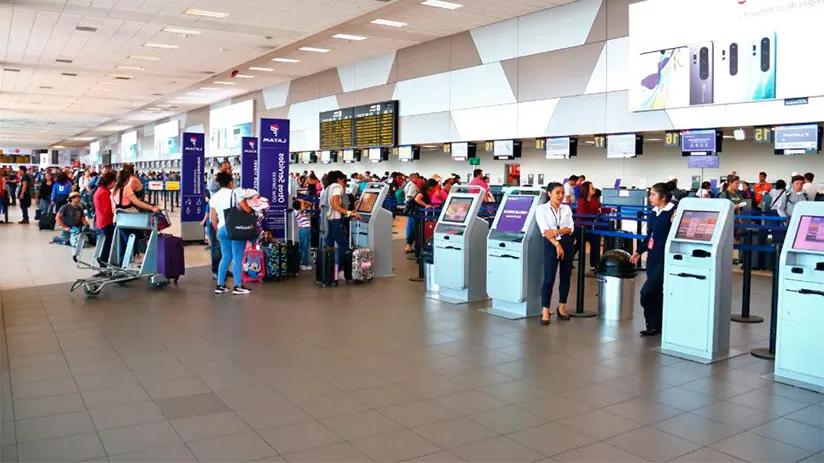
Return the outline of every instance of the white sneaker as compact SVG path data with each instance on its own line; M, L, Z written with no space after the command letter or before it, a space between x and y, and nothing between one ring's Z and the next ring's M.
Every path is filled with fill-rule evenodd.
M235 286L232 292L233 295L246 295L251 294L251 290L242 286Z
M300 270L305 271L311 271L312 269L312 267L307 265L308 266L300 266Z
M338 276L338 280L342 281L346 279L344 271L340 270Z

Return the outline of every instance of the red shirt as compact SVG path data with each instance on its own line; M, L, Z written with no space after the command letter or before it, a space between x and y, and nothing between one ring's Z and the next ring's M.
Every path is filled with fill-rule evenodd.
M95 225L98 230L113 224L114 215L113 206L111 198L111 191L104 186L99 186L95 192L93 199L95 210Z
M591 215L600 213L601 206L600 202L597 198L593 197L590 201L582 198L578 200L576 214L582 214ZM580 222L594 222L596 218L592 217L585 217L578 220Z

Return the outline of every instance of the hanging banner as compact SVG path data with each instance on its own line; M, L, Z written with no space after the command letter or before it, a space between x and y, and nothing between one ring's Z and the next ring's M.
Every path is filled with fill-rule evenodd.
M251 188L259 191L258 172L258 139L254 137L242 137L242 143L241 166L241 187L246 189Z
M200 222L204 215L204 133L184 133L182 135L182 157L181 180L182 184L181 201L181 222Z
M259 193L270 200L270 208L266 213L266 228L272 232L274 239L286 239L286 232L285 213L289 206L288 180L289 174L290 121L286 119L274 119L262 118L259 125L260 141L258 159L258 170Z

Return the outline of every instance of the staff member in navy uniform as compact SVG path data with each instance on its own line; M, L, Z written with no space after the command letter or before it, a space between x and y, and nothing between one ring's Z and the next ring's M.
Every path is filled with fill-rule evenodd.
M653 209L653 213L649 216L647 228L648 235L640 245L638 251L632 255L631 262L636 265L643 253L647 252L647 280L640 292L641 303L646 321L646 329L640 332L641 336L653 336L661 334L663 311L664 283L664 250L666 241L670 231L675 210L675 206L672 202L672 192L665 183L658 183L652 186L649 195L649 202Z
M569 320L569 316L566 311L566 306L570 285L574 254L573 239L572 234L574 230L572 211L569 205L561 203L564 199L564 186L556 182L552 182L547 187L549 202L540 205L536 210L536 222L544 238L544 278L542 288L542 314L541 325L549 325L551 317L550 303L557 273L560 266L559 296L558 319L563 320Z

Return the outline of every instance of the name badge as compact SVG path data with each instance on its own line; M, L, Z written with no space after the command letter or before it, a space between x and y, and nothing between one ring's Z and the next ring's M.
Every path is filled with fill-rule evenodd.
M651 236L648 242L648 250L652 250L654 247L654 238L652 237Z

